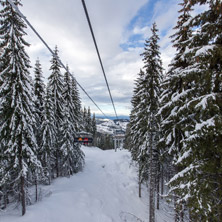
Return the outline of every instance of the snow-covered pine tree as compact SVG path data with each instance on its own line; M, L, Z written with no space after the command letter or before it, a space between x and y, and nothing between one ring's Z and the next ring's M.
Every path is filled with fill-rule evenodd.
M43 112L43 118L41 126L42 138L42 142L39 154L40 154L41 158L42 165L44 170L45 177L48 179L47 184L51 184L51 182L53 170L56 167L55 162L54 150L55 142L56 131L54 115L53 104L51 100L51 92L47 86L46 92L44 97Z
M92 122L92 129L93 139L93 143L96 147L97 134L96 136L97 131L96 120L95 113L93 113Z
M131 102L133 107L130 117L130 125L131 145L130 150L132 154L133 159L138 162L139 170L139 196L141 196L141 184L143 180L147 180L149 174L150 210L150 222L155 220L155 204L154 200L155 188L155 174L159 173L157 169L158 155L157 141L159 137L159 120L156 115L159 107L160 84L162 79L162 70L163 72L162 63L160 56L158 42L159 38L157 32L158 32L155 22L151 29L152 35L145 43L144 53L142 54L144 63L144 70L145 71L141 70L135 84L134 94Z
M59 62L58 51L57 45L54 51L54 55L51 61L51 65L50 69L52 72L48 79L49 80L48 85L50 92L52 104L53 104L54 116L55 123L54 124L56 130L55 139L54 149L55 163L55 172L57 177L59 177L60 173L61 161L61 147L59 143L61 140L61 127L63 119L63 109L64 105L63 90L64 92L63 85L63 77L60 70L61 66Z
M170 181L171 193L177 194L177 203L180 205L187 205L189 209L191 221L220 221L222 216L221 212L221 157L221 132L222 127L221 108L221 66L222 62L221 57L222 40L221 35L222 26L221 17L221 1L184 1L183 9L189 9L193 6L197 6L203 4L207 6L206 10L194 17L189 19L184 24L183 30L188 31L187 35L188 37L182 44L178 41L178 46L184 47L180 57L185 63L178 64L173 71L181 77L180 85L181 89L174 92L168 100L178 101L177 106L173 108L170 114L166 115L164 122L168 123L174 119L178 118L178 123L173 122L174 128L178 125L178 129L182 132L180 140L180 147L174 155L174 163L177 168L177 173ZM176 84L172 81L176 78L171 78L169 88ZM174 130L168 138L175 138L176 134ZM174 144L179 142L174 139ZM178 217L176 221L181 221ZM190 30L193 31L190 35Z
M82 111L82 116L83 116L82 120L83 126L84 131L88 131L86 130L87 128L87 110L85 106Z
M79 91L77 85L76 79L71 74L71 90L72 100L74 104L75 108L74 112L74 117L75 119L73 120L74 128L74 136L75 138L76 134L84 129L83 124L83 117L82 112L81 101ZM83 167L85 162L84 160L85 156L82 150L81 149L81 145L79 144L75 144L74 146L76 154L76 158L77 162L75 164L75 172L81 171Z
M5 169L4 167L3 177L1 177L0 186L5 186L13 192L9 193L21 201L22 209L22 215L26 213L27 188L30 176L35 176L39 169L41 169L41 163L37 160L36 148L37 146L34 134L33 126L35 122L34 113L34 102L32 96L32 91L33 89L30 75L28 70L30 66L29 58L25 51L25 47L30 45L22 38L26 34L24 30L26 27L20 15L15 11L7 1L0 1L3 8L0 13L1 17L0 35L2 40L0 44L0 47L3 51L1 57L4 65L0 73L1 79L3 81L0 88L0 102L1 106L0 111L1 120L0 137L0 144L3 144L4 154L4 158L7 162ZM15 5L20 6L21 4L19 0L13 0Z
M173 44L177 51L175 57L170 65L170 69L168 72L166 77L163 82L161 87L163 91L161 95L161 107L159 111L162 120L161 125L162 137L159 144L164 162L165 168L165 174L167 174L171 177L178 172L184 167L180 166L175 166L181 151L183 148L183 140L185 136L184 130L184 125L188 117L185 112L180 109L185 105L186 105L187 95L191 96L194 92L193 91L193 82L188 79L184 71L189 66L190 62L190 57L188 53L186 56L184 54L188 46L187 41L192 36L192 31L189 26L189 22L191 18L190 14L192 10L188 0L184 0L183 2L179 4L182 7L179 11L180 15L179 15L177 24L174 29L176 30L175 34L171 37ZM183 220L184 204L183 202L178 203L179 194L173 190L170 194L174 202L175 206L175 221L179 221ZM168 170L171 173L167 173Z
M63 122L61 128L62 135L61 138L61 151L62 155L61 162L61 175L64 176L69 176L73 174L74 173L75 159L75 151L73 146L74 144L74 139L72 135L72 125L70 119L70 115L68 106L65 106L64 109L64 113Z
M86 132L88 132L92 133L93 129L92 128L92 120L90 107L89 106L87 111L86 118Z
M83 130L83 117L82 112L81 101L79 93L77 86L76 80L72 75L71 77L71 82L72 98L74 105L75 103L74 115L75 119L74 120L73 119L74 123L75 132L79 132Z
M35 102L34 100L35 106L36 121L35 128L35 132L38 148L39 149L42 143L42 139L41 124L43 120L43 112L44 108L43 106L44 102L45 90L45 85L43 80L42 71L41 65L39 59L37 59L35 64L34 71L35 76L34 81L34 88Z
M149 188L150 204L149 215L150 213L149 222L155 222L155 186L156 174L159 173L157 169L158 164L157 163L159 159L158 154L157 142L159 138L159 121L157 117L157 113L159 108L159 104L160 86L162 78L162 73L163 71L158 42L159 38L157 33L158 31L156 24L154 23L151 29L152 35L145 43L145 48L143 54L142 53L144 64L144 72L145 72L143 85L145 89L142 94L142 102L139 106L139 110L145 114L146 120L146 132L144 136L144 147L148 155L149 165Z
M62 174L66 176L67 175L72 175L72 174L77 172L81 169L82 169L84 162L84 155L80 148L80 146L78 143L74 143L74 138L77 137L77 133L75 130L75 126L79 125L74 123L77 121L78 122L79 121L75 115L76 104L74 103L72 95L72 86L71 77L69 73L70 72L65 72L64 77L64 90L63 94L64 102L64 114L63 121L61 129L62 135L61 141L62 161Z
M138 175L139 193L139 197L141 197L141 185L143 181L148 179L148 161L147 163L148 156L144 149L140 149L143 147L144 143L144 138L146 131L146 124L143 122L147 120L146 119L140 111L140 105L143 101L142 92L143 94L144 88L144 78L145 74L143 70L140 70L139 77L136 79L135 84L134 92L133 96L131 100L132 106L132 108L130 116L130 139L131 143L130 150L132 157L132 159L138 163Z
M139 144L139 137L140 139L139 133L140 135L140 130L141 126L139 125L137 120L138 116L137 117L138 110L138 106L141 102L140 91L142 91L142 85L144 73L141 69L140 72L138 75L139 76L135 81L135 85L133 95L131 100L132 108L130 115L130 130L131 144L130 151L132 155L132 159L135 161L137 160L138 156L138 148L141 144L141 140Z
M42 142L42 137L41 126L43 119L43 107L45 91L45 85L43 80L42 71L41 65L39 59L37 59L35 64L34 71L34 81L33 85L34 91L33 90L34 98L35 120L34 131L36 139L37 145L37 155L39 160L42 160L40 153L41 146ZM36 177L37 178L33 178L35 182L36 190L36 203L38 200L38 186L39 180L45 179L46 178L42 178Z
M192 220L211 221L218 221L222 220L222 203L221 205L222 193L221 156L222 150L221 146L222 130L222 106L221 102L222 94L222 73L221 69L222 63L222 15L221 13L222 5L221 1L216 0L206 0L202 1L195 1L191 2L191 6L207 5L206 10L196 16L190 21L190 25L193 31L193 35L189 40L189 49L191 56L191 64L187 71L187 75L195 84L193 97L188 98L188 112L191 117L192 114L192 120L186 128L188 136L184 142L184 149L177 164L186 165L186 172L184 178L181 179L181 184L190 184L183 194L182 199L186 198L191 214Z

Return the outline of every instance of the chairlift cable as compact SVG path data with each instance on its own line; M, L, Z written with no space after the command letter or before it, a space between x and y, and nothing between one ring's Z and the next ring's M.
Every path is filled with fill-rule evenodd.
M18 8L12 1L13 0L7 0L14 9L24 20L27 24L38 37L50 52L58 61L63 68L74 78L70 72L67 68L53 51L40 35L31 24L28 20ZM100 108L95 102L89 95L86 91L80 84L76 79L75 80L77 84L81 89L93 103L97 108L104 116L104 117L108 118Z
M119 119L117 114L114 102L112 96L109 85L106 75L103 64L101 58L98 47L95 36L93 30L90 20L90 19L87 9L86 5L84 0L82 0L82 3L85 13L88 23L90 30L94 43L96 50L99 60L101 67L105 80L108 90L109 94L113 107L117 120Z

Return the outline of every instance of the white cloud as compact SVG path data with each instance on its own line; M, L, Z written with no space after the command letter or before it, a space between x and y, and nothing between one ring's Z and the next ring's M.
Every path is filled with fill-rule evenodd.
M22 0L23 6L21 10L27 18L53 50L55 45L58 46L61 60L66 64L68 63L70 67L70 71L74 73L78 81L96 101L100 107L100 105L109 113L113 113L111 105L103 76L92 39L84 12L81 1L65 0L67 1L59 0ZM118 110L126 111L124 106L129 106L129 99L132 94L133 80L139 69L140 65L138 50L127 52L122 51L120 44L126 32L126 27L139 10L148 0L92 0L85 0L101 55L113 95ZM31 45L28 50L33 66L37 57L41 60L46 80L50 73L49 69L51 56L45 47L30 29L27 29L28 35L26 38ZM87 106L90 105L93 110L97 112L95 107L89 103L85 95L81 91L81 96L83 99L83 104Z

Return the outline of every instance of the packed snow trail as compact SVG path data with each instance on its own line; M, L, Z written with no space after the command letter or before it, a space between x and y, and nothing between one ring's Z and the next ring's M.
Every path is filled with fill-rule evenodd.
M142 199L138 198L138 194L137 175L135 167L130 166L131 160L129 152L125 150L114 152L114 150L103 151L97 148L91 147L83 147L83 150L86 156L85 160L86 164L83 171L69 178L60 178L54 181L51 186L43 186L42 189L43 196L42 200L37 203L27 207L27 213L22 218L19 211L8 209L4 212L0 212L0 222L120 222L125 221L129 222L148 221L148 204L147 193ZM159 219L156 221L171 221L171 219L162 214L158 214ZM138 217L142 220L137 220Z

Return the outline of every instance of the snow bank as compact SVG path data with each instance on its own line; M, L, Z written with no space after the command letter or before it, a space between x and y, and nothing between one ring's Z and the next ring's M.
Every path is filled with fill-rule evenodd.
M131 160L130 153L125 150L118 151L110 150L104 151L94 147L82 147L86 157L86 165L83 172L77 174L69 178L60 178L54 181L52 185L44 187L44 193L49 194L39 202L31 206L28 206L26 215L21 217L19 209L12 209L8 208L6 211L0 212L0 221L3 222L74 222L118 222L125 221L129 222L142 221L148 221L148 195L145 187L143 193L143 198L138 198L137 172L135 167L131 165ZM158 222L166 221L168 222L173 221L171 217L164 212L165 206L158 212L157 219Z

